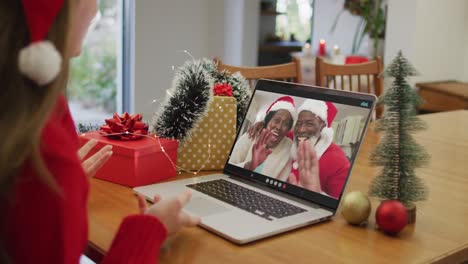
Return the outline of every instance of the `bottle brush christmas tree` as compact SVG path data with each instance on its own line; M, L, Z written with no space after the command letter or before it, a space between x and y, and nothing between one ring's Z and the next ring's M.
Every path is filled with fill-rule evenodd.
M411 134L415 131L426 129L425 123L416 116L416 107L422 103L422 99L418 95L407 82L407 77L417 75L416 71L400 51L392 63L384 72L384 76L394 78L391 86L387 88L385 94L379 98L379 103L384 104L386 108L383 118L379 120L376 127L378 131L382 132L383 138L374 151L371 160L372 164L383 167L379 174L372 182L370 186L369 194L380 198L384 200L398 200L403 203L406 207L413 207L413 202L425 200L427 196L427 188L421 179L416 176L415 169L423 165L428 162L429 156L426 152L413 138Z

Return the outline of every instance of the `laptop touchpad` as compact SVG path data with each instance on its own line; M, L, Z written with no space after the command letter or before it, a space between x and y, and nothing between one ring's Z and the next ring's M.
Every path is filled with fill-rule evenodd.
M193 197L190 201L184 208L186 211L194 215L201 217L203 217L228 211L232 209L228 208L227 208L211 200L204 197Z

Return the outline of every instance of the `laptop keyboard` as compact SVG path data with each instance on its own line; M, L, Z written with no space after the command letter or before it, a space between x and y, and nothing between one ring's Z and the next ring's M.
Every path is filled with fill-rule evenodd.
M300 213L305 212L306 210L282 201L263 194L222 179L187 185L186 186L241 209L259 216L271 221L272 220L294 215Z

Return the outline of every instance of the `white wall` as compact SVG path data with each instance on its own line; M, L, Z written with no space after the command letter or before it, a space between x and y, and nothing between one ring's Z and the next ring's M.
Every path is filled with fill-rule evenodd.
M227 63L235 63L241 65L253 65L251 60L257 56L258 12L253 12L255 3L259 6L259 0L156 0L140 0L135 2L135 75L134 90L135 106L132 112L142 113L146 119L150 119L160 103L153 103L153 99L162 99L165 95L165 91L170 88L173 77L171 66L180 66L191 58L180 51L187 50L196 58L219 56ZM239 37L234 40L233 36Z
M416 54L415 61L417 69L421 72L421 80L425 81L458 79L462 76L463 68L463 54L466 49L464 31L464 19L466 0L450 0L446 1L432 0L418 0L418 10L416 40Z
M179 66L190 57L179 51L187 50L196 58L213 55L209 53L208 42L208 18L210 17L208 0L198 0L186 1L182 0L160 1L145 0L135 2L135 111L142 113L146 118L156 110L152 101L163 97L166 91L170 86L173 74L172 65Z
M416 0L390 0L388 2L386 32L385 40L384 63L389 64L400 49L409 61L414 61L416 54L416 49L415 45L416 39L415 37L417 17L418 13Z
M259 42L258 38L259 34L260 12L260 0L244 0L243 30L242 57L242 64L239 65L248 66L256 66L257 64L258 50Z
M225 5L224 1L214 0L209 0L208 3L209 12L209 16L206 21L207 25L207 33L208 37L207 42L207 47L210 54L213 54L213 56L223 57L223 55L226 49L227 35L225 28L226 12L229 11L225 9ZM190 26L189 29L185 29L190 31ZM164 0L167 1L172 1L170 0Z
M222 55L223 62L234 65L251 66L257 66L258 42L259 22L260 0L225 0L224 13L224 18L225 20L219 23L224 23L225 33L224 52Z
M388 18L385 48L385 63L389 64L399 48L422 75L412 79L412 83L423 81L454 80L467 80L468 76L466 72L468 59L468 21L465 17L468 12L468 0L449 0L445 1L433 0L390 0L388 4Z
M243 39L243 31L244 27L242 19L240 22L238 18L243 16L244 6L244 0L226 0L225 7L225 15L227 21L231 21L231 23L225 23L225 32L227 32L225 46L225 51L230 51L224 54L223 62L231 64L236 65L242 65L242 48L236 48L238 47L242 47Z

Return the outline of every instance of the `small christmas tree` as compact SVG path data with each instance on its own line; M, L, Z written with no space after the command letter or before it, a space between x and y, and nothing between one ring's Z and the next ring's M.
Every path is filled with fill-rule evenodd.
M410 206L412 202L424 200L427 196L427 189L422 180L415 175L415 168L422 166L429 160L429 156L422 147L415 142L411 135L411 132L427 128L425 123L416 116L416 107L422 103L421 99L411 86L407 83L406 78L417 74L415 69L403 56L400 50L392 63L384 72L384 77L394 77L392 86L387 89L384 95L379 98L379 104L383 104L387 107L385 113L382 119L378 121L376 128L383 133L382 141L378 144L372 156L371 161L373 165L379 166L383 167L380 173L372 182L370 186L369 194L383 199L392 199L401 201L406 206Z

